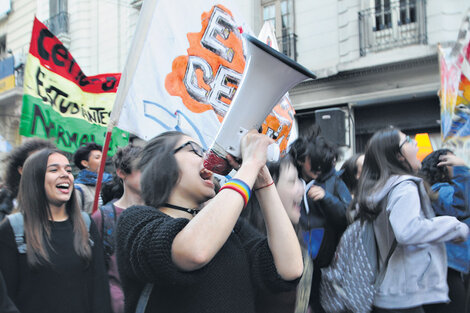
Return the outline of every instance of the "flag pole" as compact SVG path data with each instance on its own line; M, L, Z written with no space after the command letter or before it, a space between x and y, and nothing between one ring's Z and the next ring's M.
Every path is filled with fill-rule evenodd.
M101 188L102 184L102 180L108 152L111 139L112 130L114 126L109 127L111 125L108 125L108 127L105 137L105 141L103 145L102 156L100 163L97 180L95 188L95 193L92 211L92 215L98 208L98 205Z
M127 58L126 65L122 74L116 96L115 102L112 110L103 148L101 162L98 174L97 182L95 190L95 195L92 212L93 214L98 208L98 204L104 170L111 137L112 129L116 126L127 94L139 60L139 56L142 50L148 32L149 26L152 20L154 10L158 0L146 0L143 4L133 40L131 46L133 47L130 52Z

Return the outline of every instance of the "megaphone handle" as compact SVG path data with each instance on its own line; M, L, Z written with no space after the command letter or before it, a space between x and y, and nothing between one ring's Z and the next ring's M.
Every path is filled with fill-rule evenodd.
M280 154L280 149L278 144L276 143L272 143L274 144L270 144L267 149L267 161L270 162L276 162L279 160Z

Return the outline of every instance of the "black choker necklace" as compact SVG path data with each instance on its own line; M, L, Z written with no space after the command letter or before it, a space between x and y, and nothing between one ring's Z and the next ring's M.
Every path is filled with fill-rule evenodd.
M186 208L179 206L173 205L168 203L164 203L162 206L186 212L194 216L199 212L198 210Z

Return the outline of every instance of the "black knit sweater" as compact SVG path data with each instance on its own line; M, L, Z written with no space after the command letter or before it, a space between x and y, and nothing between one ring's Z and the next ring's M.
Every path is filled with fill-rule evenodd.
M171 248L174 237L185 227L189 220L182 218L175 219L154 208L142 206L134 206L124 211L118 221L117 234L117 259L125 297L125 312L134 313L141 290L147 282L154 283L154 288L150 297L146 312L170 313L196 313L200 312L211 313L254 313L254 300L255 290L259 288L275 291L294 289L298 280L287 282L278 275L266 240L245 222L239 221L223 247L207 265L197 271L183 272L176 267L171 258Z

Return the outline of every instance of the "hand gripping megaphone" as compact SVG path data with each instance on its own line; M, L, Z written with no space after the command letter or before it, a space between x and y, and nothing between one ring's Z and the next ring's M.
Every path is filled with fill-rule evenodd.
M204 160L204 167L220 175L227 175L232 169L226 159L226 155L230 154L236 158L241 158L240 143L242 138L250 129L259 129L265 119L285 93L299 83L309 78L316 79L315 75L309 70L250 35L242 34L246 46L247 54L244 74L234 98L212 145Z

